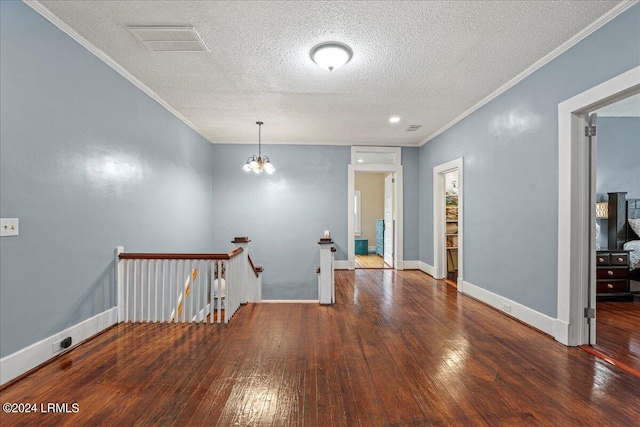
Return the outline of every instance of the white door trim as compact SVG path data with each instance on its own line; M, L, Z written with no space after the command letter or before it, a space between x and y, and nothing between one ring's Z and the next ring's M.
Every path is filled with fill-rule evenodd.
M393 267L397 270L403 270L403 176L403 169L401 163L401 147L373 147L351 146L351 162L348 166L348 264L349 270L355 270L354 211L355 177L356 172L394 173L394 191L396 196L394 199L394 212L396 217L394 243L394 263ZM357 163L356 154L358 151L373 152L388 152L395 153L396 164L365 164Z
M445 173L458 170L458 271L457 288L459 292L463 292L464 275L463 248L463 241L464 201L463 158L461 157L434 167L433 170L433 225L434 257L434 278L441 279L445 277L446 267L445 218Z
M590 222L589 174L590 174L589 153L584 134L585 119L582 114L590 112L640 91L640 65L567 100L558 105L559 164L558 179L558 237L557 316L554 332L554 339L566 345L580 345L589 343L589 329L583 311L589 297L587 293L587 282L589 278L589 260L590 246L594 243L588 241Z
M384 224L383 245L383 261L389 265L393 265L395 257L394 248L394 212L393 205L394 195L393 190L394 174L389 174L384 176L384 192L383 215ZM390 209L390 219L387 218L387 207ZM386 233L392 233L389 235Z

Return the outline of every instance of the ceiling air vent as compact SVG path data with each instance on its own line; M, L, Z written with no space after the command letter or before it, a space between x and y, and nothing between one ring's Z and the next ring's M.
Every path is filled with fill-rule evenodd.
M193 27L178 27L156 26L129 26L128 28L150 51L187 52L196 52L200 51L209 52L209 50L200 36Z
M410 125L406 130L407 132L411 132L416 131L422 126L420 125Z

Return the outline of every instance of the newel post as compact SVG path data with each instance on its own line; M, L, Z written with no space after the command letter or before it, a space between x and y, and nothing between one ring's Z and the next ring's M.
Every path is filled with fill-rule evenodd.
M334 271L333 259L335 250L332 239L329 237L324 237L319 240L318 244L320 245L320 262L318 298L321 305L329 305L335 303Z
M258 303L262 302L262 278L263 266L255 266L255 280L250 280L249 283L253 285L250 289L249 301ZM249 271L250 278L254 271Z
M247 236L243 237L235 237L232 242L236 248L242 248L243 250L239 257L241 267L240 268L241 273L239 278L240 282L239 284L240 294L240 303L243 305L248 302L248 298L249 270L250 270L248 256L249 258L249 252L248 248L250 240Z
M124 321L125 315L125 307L124 300L125 302L124 287L124 263L120 259L120 254L124 252L124 246L118 246L115 250L114 256L115 276L117 299L117 322L120 323Z

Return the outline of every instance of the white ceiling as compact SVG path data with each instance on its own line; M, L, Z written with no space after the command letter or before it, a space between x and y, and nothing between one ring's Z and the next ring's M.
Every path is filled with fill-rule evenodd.
M46 8L154 92L214 143L257 142L257 120L264 121L263 142L374 145L418 145L616 6L619 1L430 1L426 2L360 1L283 1L263 2L241 1L41 1ZM126 27L132 25L194 26L212 52L150 52ZM318 67L309 57L310 48L323 41L337 41L349 45L355 54L348 64L332 73ZM402 118L399 124L390 124L387 119L394 114ZM405 132L408 125L423 125L417 132Z

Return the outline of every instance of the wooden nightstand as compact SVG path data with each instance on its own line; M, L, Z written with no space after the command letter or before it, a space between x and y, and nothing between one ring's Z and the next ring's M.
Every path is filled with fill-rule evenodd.
M598 250L596 256L596 296L600 299L622 299L629 300L633 299L629 285L629 251L621 250Z

